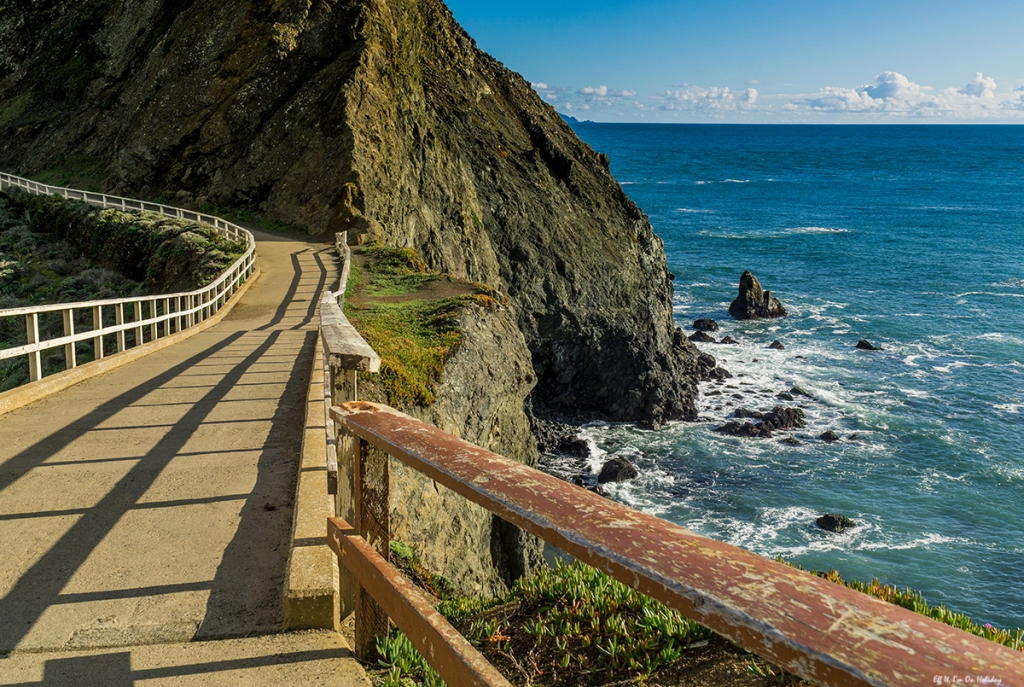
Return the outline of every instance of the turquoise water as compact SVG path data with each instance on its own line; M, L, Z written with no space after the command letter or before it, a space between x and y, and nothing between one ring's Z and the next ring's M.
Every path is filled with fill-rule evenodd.
M593 468L618 451L630 455L643 472L638 480L612 488L613 497L707 535L814 569L836 568L847 578L880 580L921 590L927 599L1000 626L1024 626L1024 193L1024 126L800 126L580 124L576 132L596 150L610 154L613 173L663 238L670 270L675 274L676 322L688 330L695 317L713 317L740 346L700 345L736 376L725 385L703 384L699 408L704 423L680 423L655 433L623 425L593 425L582 430L594 447ZM798 400L809 418L796 447L771 439L732 439L711 431L738 407L766 410L780 402L773 395L796 384L812 396ZM781 321L737 322L726 314L742 272L749 268L791 313ZM823 512L845 513L861 525L841 535L822 532L812 522ZM858 351L853 347L863 337L885 348L879 352ZM844 439L831 445L816 438L830 428ZM782 352L766 349L776 338L786 346ZM579 469L554 462L554 472Z

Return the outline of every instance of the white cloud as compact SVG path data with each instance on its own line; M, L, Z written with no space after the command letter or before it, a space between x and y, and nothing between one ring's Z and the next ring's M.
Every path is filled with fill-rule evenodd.
M882 113L905 117L941 117L951 119L969 119L1011 116L1021 109L1021 97L1014 92L996 94L997 83L979 71L971 82L959 89L947 88L935 93L933 88L919 85L898 72L889 71L876 77L876 83L855 88L824 87L817 95L803 98L803 104L817 112L843 112ZM800 97L794 100L800 105Z
M977 72L973 81L962 88L958 92L962 94L977 97L992 97L996 88L996 82L991 78L983 77L982 72Z
M670 111L691 111L710 112L733 111L752 108L758 97L757 89L748 88L742 93L733 92L728 87L720 88L715 87L707 88L684 84L681 88L674 90L669 89L663 93L656 95L655 99L660 101L660 109Z
M560 98L568 89L564 88L554 88L543 82L531 82L531 87L546 101L552 104L555 104L559 102Z
M628 89L623 90L610 88L605 85L597 87L585 87L577 91L576 95L580 97L584 103L583 108L588 110L591 105L596 105L611 106L618 103L627 98L632 98L636 96L636 91Z
M916 83L899 72L887 71L877 76L873 82L853 88L837 86L824 87L814 94L780 93L773 91L786 84L776 84L768 94L762 94L752 87L734 91L727 87L707 87L683 84L649 96L638 96L636 90L611 88L606 85L588 86L577 90L536 82L531 84L543 99L563 111L592 111L601 118L623 119L680 120L718 119L732 121L880 121L898 119L928 119L940 121L1017 120L1024 118L1024 86L1000 91L995 80L979 72L963 87L938 89Z

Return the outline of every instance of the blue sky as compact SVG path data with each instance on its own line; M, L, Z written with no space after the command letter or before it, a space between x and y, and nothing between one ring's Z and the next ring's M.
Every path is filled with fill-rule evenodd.
M559 111L595 121L873 122L1024 122L1024 1L846 1L651 0L634 2L533 0L499 1L447 0L451 11L483 49L522 75Z

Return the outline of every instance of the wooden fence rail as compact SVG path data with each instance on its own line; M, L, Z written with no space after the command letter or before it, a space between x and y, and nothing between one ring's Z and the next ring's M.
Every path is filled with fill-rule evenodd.
M193 291L171 294L34 306L0 310L0 318L25 318L26 344L0 349L0 360L24 356L28 358L30 383L43 378L42 352L63 347L66 370L77 367L76 343L85 342L92 344L94 361L106 357L103 337L114 334L116 353L128 349L127 332L133 332L134 347L192 327L215 314L256 269L255 239L248 230L215 216L156 203L48 185L0 172L0 189L15 187L30 193L56 195L69 199L76 199L104 208L114 208L126 211L151 211L175 218L207 224L223 235L246 243L246 252L209 285ZM40 315L59 312L63 320L63 336L41 340L39 322ZM91 312L92 327L82 331L75 331L75 311ZM113 324L104 324L105 314L113 312Z

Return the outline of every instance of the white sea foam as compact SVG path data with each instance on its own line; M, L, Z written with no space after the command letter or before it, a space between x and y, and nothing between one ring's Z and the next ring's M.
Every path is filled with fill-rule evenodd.
M898 387L900 392L905 394L910 397L920 399L929 398L930 394L926 391L914 389L909 389Z
M1022 407L1021 404L1016 404L1009 403L1005 404L997 404L993 405L993 408L998 411L1005 413L1014 414L1019 414L1020 408Z
M750 183L750 180L741 180L733 179L729 178L731 179L726 179L721 182L722 183L737 183L741 184Z
M708 209L690 208L677 208L676 211L681 213L690 214L716 214L715 210Z
M807 226L805 227L796 227L783 229L784 233L791 234L839 234L850 233L850 229L813 226Z

